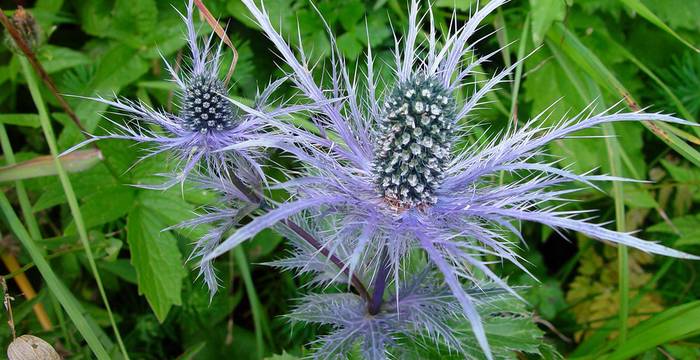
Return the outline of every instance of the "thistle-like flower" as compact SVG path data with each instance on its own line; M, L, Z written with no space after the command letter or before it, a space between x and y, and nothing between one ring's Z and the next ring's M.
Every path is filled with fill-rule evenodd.
M366 306L365 315L371 317L382 313L387 298L383 288L391 283L400 295L403 270L419 248L442 275L446 285L459 304L487 358L493 358L472 293L464 290L462 279L478 285L484 276L513 295L518 294L487 266L487 255L510 261L527 272L507 233L521 234L513 222L530 220L556 229L575 231L595 239L672 257L694 259L698 257L623 233L612 231L581 217L582 211L564 211L559 208L568 202L564 197L575 190L561 186L577 182L591 187L595 181L615 181L623 179L589 173L581 175L556 167L556 162L541 162L542 146L581 130L612 122L652 120L691 125L686 121L662 114L605 112L596 114L586 111L547 127L542 126L542 114L518 129L463 148L454 147L455 135L467 130L462 123L487 94L507 76L516 65L506 68L484 83L464 101L457 101L456 92L468 85L476 67L497 52L475 60L471 54L476 41L469 42L482 20L506 0L494 0L473 14L463 26L452 29L439 45L431 13L427 41L416 41L421 24L417 0L411 2L407 35L396 43L396 60L394 86L383 96L377 93L371 48L367 52L366 92L361 92L337 50L331 74L332 86L327 92L315 82L302 52L298 57L272 25L264 8L260 8L251 0L243 0L255 20L274 45L291 72L291 80L319 110L319 135L300 129L291 129L298 143L308 145L306 151L294 154L309 167L305 175L278 185L294 194L296 198L258 217L232 235L207 256L211 260L281 220L303 213L321 232L325 249L339 258L351 275L359 269L367 269L362 280L374 282L372 299L363 299ZM498 175L504 172L514 174L513 182L498 184ZM342 101L330 103L325 94L331 94Z
M287 142L274 125L277 118L298 111L304 110L304 106L289 106L285 103L275 108L268 104L272 95L287 79L282 78L269 84L256 98L254 106L249 107L229 98L226 84L219 78L222 54L222 43L215 50L212 45L213 32L203 44L199 41L194 22L194 2L189 0L185 16L181 14L186 26L186 37L191 56L191 62L182 66L185 70L180 74L164 59L168 70L178 88L179 112L175 114L153 109L145 104L125 99L109 100L101 97L92 99L109 105L131 120L126 124L109 120L118 131L104 135L90 135L89 139L65 152L70 152L89 143L103 139L123 139L153 145L142 159L165 153L176 160L175 173L159 174L169 179L160 184L137 186L154 189L165 189L189 179L199 186L220 194L219 205L205 208L202 214L191 220L171 227L186 227L208 224L211 230L196 241L191 258L198 258L199 273L213 296L219 286L211 259L205 258L219 243L224 235L261 204L261 188L265 178L261 165L264 160L264 148L278 146L284 148ZM160 129L154 130L151 125L157 125Z
M131 120L127 125L110 120L118 131L104 135L91 135L90 139L69 150L71 151L88 143L102 139L124 139L152 145L144 159L164 152L176 160L176 171L171 174L159 174L169 178L164 183L155 185L141 185L141 187L163 189L184 181L194 169L217 177L226 170L234 157L236 162L244 161L262 177L263 173L259 163L261 142L269 145L277 142L277 135L269 130L276 117L288 114L295 109L284 107L270 109L267 104L275 90L284 83L284 78L272 83L258 95L252 110L228 97L228 88L219 76L222 57L222 42L215 48L212 41L214 32L203 43L199 41L193 18L195 5L189 0L185 16L180 13L186 25L186 37L191 56L190 63L182 66L184 70L179 73L163 58L167 68L177 88L176 92L179 98L179 112L173 113L153 109L145 104L125 99L110 100L101 97L92 99L109 105ZM265 118L253 114L257 111L265 111ZM148 125L157 125L162 130L154 130Z

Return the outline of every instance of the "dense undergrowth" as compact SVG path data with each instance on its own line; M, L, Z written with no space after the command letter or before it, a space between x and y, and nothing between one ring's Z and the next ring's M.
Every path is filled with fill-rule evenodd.
M194 241L208 228L161 230L191 218L198 209L217 200L215 195L188 182L160 192L129 185L157 183L155 174L169 171L165 155L138 162L146 149L125 141L106 140L63 157L63 169L58 171L51 157L86 139L77 124L90 133L103 134L116 128L101 117L109 106L79 96L123 96L168 110L180 106L159 53L178 67L186 53L183 22L173 7L184 12L183 1L107 0L83 1L40 0L0 2L8 17L22 4L31 12L43 34L35 49L36 57L76 115L72 119L28 61L8 44L0 48L0 140L3 152L0 245L16 333L38 335L69 358L93 358L101 353L120 358L123 347L133 359L297 358L309 353L308 343L329 329L292 323L284 316L307 290L310 279L260 264L284 257L291 248L277 232L266 230L216 261L222 287L212 299L188 258ZM483 77L524 59L506 83L490 95L474 116L479 124L460 141L476 143L484 132L517 127L555 103L547 122L581 111L594 101L601 105L668 113L695 122L700 114L700 53L700 3L680 0L532 0L509 2L484 21L478 35L496 34L475 45L476 54L499 53L481 67ZM528 303L508 303L509 311L535 314L515 321L487 320L487 333L504 358L531 358L614 359L700 359L700 263L649 255L633 250L626 253L574 233L558 233L540 225L522 223L526 244L520 252L539 283L509 264L494 263L490 267L521 292ZM557 165L582 173L590 170L652 182L633 182L577 192L571 210L598 209L597 220L621 231L640 231L644 238L697 255L700 249L700 128L632 123L582 131L586 137L553 142L547 149L565 160ZM337 45L349 63L362 71L364 50L371 42L379 74L392 71L393 29L403 29L407 23L405 1L315 1L319 12L337 36ZM229 95L245 104L251 104L259 88L281 75L276 55L239 0L204 0L210 12L224 24L239 53ZM293 45L302 46L320 64L330 59L331 47L316 10L305 0L265 0L274 23ZM439 0L432 5L437 28L447 32L454 11L460 25L477 1ZM283 179L282 169L299 170L299 165L279 151L271 151L266 171L271 178ZM14 339L10 327L0 326L0 337L4 348ZM280 98L295 98L294 87L282 88ZM196 18L203 33L211 30L202 17ZM620 279L629 283L626 295L619 292ZM628 271L619 275L621 259L626 262ZM224 65L231 62L232 53L224 51ZM444 357L428 350L422 357ZM27 285L37 291L29 300ZM616 133L614 140L597 137ZM119 114L106 114L119 123Z

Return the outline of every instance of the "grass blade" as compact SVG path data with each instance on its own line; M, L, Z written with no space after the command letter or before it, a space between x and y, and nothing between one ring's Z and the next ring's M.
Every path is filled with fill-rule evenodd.
M27 59L23 57L18 57L33 100L39 114L39 119L47 144L54 159L54 164L71 211L81 242L85 249L86 257L88 261L110 321L118 343L123 356L128 360L129 358L122 340L108 301L91 249L78 202L67 174L60 160L55 136L49 118L48 113L41 95L37 82Z
M264 310L257 295L246 256L242 247L237 245L233 250L235 261L241 274L246 290L247 295L249 300L253 316L255 326L256 344L258 352L258 355L261 359L265 351L263 339L263 330L267 337L271 339L271 336Z
M42 254L40 249L35 243L15 213L9 201L3 192L0 192L0 208L8 225L30 256L41 274L48 287L57 298L66 312L69 316L76 327L83 337L94 354L99 359L111 359L107 351L101 340L97 337L95 329L96 324L91 325L85 316L86 312L65 286L54 272L49 264Z
M667 25L639 0L621 0L627 7L634 11L647 20L651 23L677 39L688 47L696 52L700 52L700 50L688 41L682 37Z
M663 344L699 335L700 333L700 322L692 320L700 318L700 300L670 308L637 325L630 333L627 342L623 345L619 347L607 357L602 358L606 360L622 360L632 358L648 350Z
M629 91L624 86L593 52L589 49L580 41L576 35L570 32L563 24L559 23L554 25L548 35L551 41L561 50L600 86L614 94L618 95L625 99L629 108L634 111L638 111L639 107ZM673 132L665 130L671 125L666 124L662 125L657 122L643 122L642 124L664 142L685 158L700 167L700 153L685 142Z

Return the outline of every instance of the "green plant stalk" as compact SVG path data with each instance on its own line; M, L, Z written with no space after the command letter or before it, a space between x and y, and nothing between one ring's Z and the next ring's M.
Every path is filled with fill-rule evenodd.
M628 250L626 246L618 245L618 271L619 293L619 344L622 345L626 341L629 312L629 279ZM603 124L603 131L606 136L605 140L611 169L611 175L617 177L623 177L622 168L619 153L619 144L615 137L615 131L612 124ZM616 221L616 230L622 233L626 231L624 202L623 201L624 194L621 182L613 182L613 190Z
M519 40L519 45L517 55L518 64L516 66L515 70L512 94L510 112L508 121L517 119L517 102L522 78L523 60L524 59L530 20L529 13L526 17L523 27L523 31Z
M264 313L253 282L248 262L243 249L241 246L236 246L233 250L235 261L242 276L248 298L251 308L255 326L256 344L259 358L263 357L265 349L264 350L263 331L270 340L271 336L267 323L264 318Z
M23 57L18 57L33 100L39 114L40 123L51 154L54 158L56 169L73 217L81 242L84 247L89 264L105 307L118 344L125 359L129 359L126 349L115 321L91 250L86 230L77 199L67 174L60 161L56 140L43 99L40 92L36 79L27 59Z
M32 206L25 188L22 181L15 181L15 188L23 218L32 239L39 241L42 237L38 223L33 211ZM10 140L6 130L4 124L0 123L0 143L7 165L14 165L16 161ZM64 315L54 294L50 292L50 300L56 314L61 329L66 340L70 342L71 337L66 327Z
M0 208L9 227L22 244L25 249L36 265L50 290L57 298L85 340L97 359L101 359L109 360L110 356L102 343L98 338L95 330L88 321L84 314L86 312L61 281L55 273L43 255L39 247L33 240L17 216L9 201L3 192L0 192Z

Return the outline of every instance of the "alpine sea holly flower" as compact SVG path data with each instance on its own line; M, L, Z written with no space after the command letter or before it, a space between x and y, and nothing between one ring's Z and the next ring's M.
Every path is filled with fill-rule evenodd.
M467 130L462 123L488 92L505 79L516 64L501 71L461 102L454 94L468 85L476 67L498 52L476 59L472 57L475 41L469 42L482 20L506 0L493 0L472 15L462 27L452 29L440 44L431 15L427 41L417 41L420 24L418 1L411 2L407 36L396 41L394 79L392 88L382 95L377 92L371 48L367 52L366 91L361 91L336 48L331 73L332 87L326 91L315 82L303 53L297 55L273 27L266 11L251 0L243 0L258 24L273 43L284 62L291 70L290 78L320 113L317 122L320 135L302 129L290 128L299 144L306 145L306 150L293 152L308 168L307 174L277 185L293 193L295 198L258 217L235 232L208 255L211 260L278 222L303 214L321 233L325 249L339 258L351 275L362 268L364 281L373 280L373 295L363 300L367 317L381 316L388 299L383 290L392 283L396 293L401 294L402 274L418 249L440 273L471 326L477 341L488 359L492 356L473 294L464 289L462 279L478 285L484 276L513 295L518 294L487 266L486 255L508 260L527 272L507 233L521 234L513 222L532 221L560 230L576 231L592 238L673 257L695 259L700 258L628 234L613 231L579 216L585 211L565 211L560 208L569 202L564 197L576 190L562 185L577 183L592 186L594 181L614 181L622 179L589 173L578 175L542 160L543 146L581 130L612 122L655 120L689 125L686 121L662 114L630 113L581 113L550 126L541 125L541 114L518 129L463 148L453 146L457 134ZM499 185L498 174L512 173L515 180ZM329 102L327 93L341 101Z
M184 181L194 169L217 176L223 171L227 171L232 162L245 162L262 177L263 173L259 163L262 153L256 141L263 139L269 144L276 142L277 136L269 130L275 118L295 111L294 107L267 108L270 97L285 79L281 79L270 84L256 99L253 108L246 111L238 108L244 106L228 98L228 89L223 80L219 78L222 56L222 42L215 49L212 43L214 32L202 44L199 40L194 21L194 3L190 0L187 6L186 15L181 14L186 26L186 38L191 55L189 64L183 65L183 70L180 74L164 59L167 68L177 88L176 92L180 101L178 113L168 113L162 110L156 110L143 103L124 99L111 100L100 97L92 99L109 105L131 120L127 125L111 121L118 131L102 135L91 135L90 139L70 150L101 139L124 139L153 145L144 158L166 153L176 160L175 174L160 174L170 178L162 184L142 186L149 188L167 188ZM265 119L252 114L253 110L266 112ZM235 144L241 145L227 151L221 150ZM153 130L149 125L156 125L162 130Z
M303 110L303 106L285 105L273 107L269 104L271 96L287 79L282 78L269 84L256 98L253 106L249 107L229 98L227 86L219 77L222 57L222 44L215 49L212 45L213 32L203 44L199 41L194 22L194 2L189 0L185 15L181 14L186 26L186 37L191 56L190 62L183 65L184 71L180 74L165 60L166 66L177 88L177 94L180 101L178 113L171 113L153 109L145 104L125 99L109 100L101 97L92 99L109 105L128 118L129 122L125 124L109 120L118 131L101 135L91 135L88 140L68 150L68 152L94 141L105 139L124 139L153 145L143 159L164 153L176 160L176 173L160 174L170 179L161 184L138 186L155 189L166 189L189 178L199 185L219 194L222 206L204 208L204 214L173 227L184 227L208 224L211 230L195 242L191 258L198 258L199 273L213 296L218 288L216 274L210 259L205 256L218 245L221 238L241 220L260 205L261 186L266 181L261 164L265 160L263 148L278 145L284 148L285 139L275 128L276 118ZM243 191L251 191L256 195L252 197ZM161 129L152 129L154 124Z

